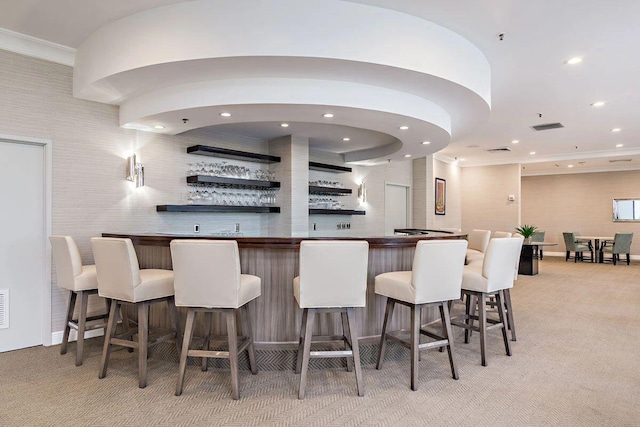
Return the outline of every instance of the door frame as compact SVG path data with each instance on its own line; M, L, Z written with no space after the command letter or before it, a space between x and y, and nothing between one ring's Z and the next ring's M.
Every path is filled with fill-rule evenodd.
M43 256L44 266L42 273L41 288L41 301L42 313L41 336L42 345L47 346L52 345L51 317L51 248L48 241L52 228L52 140L30 137L5 134L0 133L0 141L9 143L35 145L43 147L44 153L44 199L43 204L44 208L43 217L44 221L43 228L43 243L44 252Z
M385 181L384 186L385 213L384 214L384 227L386 230L386 191L388 185L396 186L405 188L407 199L407 228L412 228L413 224L412 198L412 192L411 185L402 183L393 182Z

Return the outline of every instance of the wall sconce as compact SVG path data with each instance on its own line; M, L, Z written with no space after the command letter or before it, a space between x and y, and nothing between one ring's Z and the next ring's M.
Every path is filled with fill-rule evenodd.
M360 201L360 203L365 203L366 201L366 187L364 182L362 182L358 187L358 198Z
M130 181L135 182L136 187L140 187L144 186L144 168L142 164L136 161L136 155L134 154L128 158L127 161L126 179Z

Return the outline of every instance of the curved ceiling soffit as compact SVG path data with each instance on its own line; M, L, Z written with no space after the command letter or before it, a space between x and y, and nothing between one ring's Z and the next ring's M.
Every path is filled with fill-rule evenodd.
M266 57L280 65L266 69L266 76L294 85L309 75L303 66L297 72L296 63L315 62L314 75L322 89L295 90L294 105L320 105L379 111L384 114L404 116L409 108L385 107L385 100L393 105L410 99L415 106L430 105L426 110L404 117L430 123L440 138L443 129L448 135L458 130L450 128L452 122L477 124L487 119L490 106L490 68L484 55L473 45L455 33L413 16L377 7L331 0L298 2L293 0L254 1L250 0L229 1L217 0L187 2L149 10L115 21L92 34L78 49L74 71L74 97L121 105L121 123L132 123L154 115L141 113L154 108L144 103L161 99L165 112L205 107L194 102L179 102L179 96L189 84L184 81L207 80L196 83L210 87L244 83L255 89ZM197 62L247 57L254 65L244 69L248 79L237 79L232 66L225 73L214 67L208 75ZM269 104L286 105L292 102L291 86L279 92L262 90L260 96L242 96L249 105ZM349 88L351 95L357 92L364 80L372 94L383 93L394 96L363 105L362 99L347 100L331 87ZM216 103L215 96L201 96L200 101L212 106L241 104L238 97L232 102ZM344 125L372 129L372 123L345 123ZM322 122L321 116L312 116L300 121ZM158 67L166 67L164 79L158 79ZM439 143L427 148L434 153ZM142 91L135 81L144 82ZM441 108L433 108L434 101Z

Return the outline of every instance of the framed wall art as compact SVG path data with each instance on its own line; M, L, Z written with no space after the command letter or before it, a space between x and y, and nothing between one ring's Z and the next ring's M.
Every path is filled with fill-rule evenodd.
M445 215L446 211L446 180L439 178L435 178L435 215Z

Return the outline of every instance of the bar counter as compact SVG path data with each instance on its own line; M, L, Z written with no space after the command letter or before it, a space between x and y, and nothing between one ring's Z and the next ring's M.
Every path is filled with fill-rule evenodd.
M103 233L103 237L113 237L130 238L135 246L141 268L172 268L169 244L172 239L201 239L234 240L238 242L242 272L260 277L262 281L262 295L249 304L254 332L254 339L257 345L287 345L298 342L301 314L293 295L293 280L298 274L299 243L303 240L365 240L369 242L369 253L367 285L367 307L356 309L358 334L360 338L380 336L385 307L384 299L376 296L374 290L374 276L385 272L411 269L415 245L419 240L450 239L464 239L467 235L432 232L423 235L376 237L219 237L209 235L127 234ZM318 315L314 332L320 335L341 335L341 316ZM157 326L170 327L165 306L158 304L150 310L150 323ZM393 329L409 328L409 317L404 306L399 306L391 325ZM226 334L224 322L219 322L214 315L213 333ZM424 313L423 322L432 321L436 316L435 310ZM195 335L202 331L199 323Z

